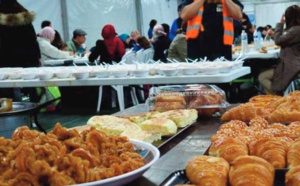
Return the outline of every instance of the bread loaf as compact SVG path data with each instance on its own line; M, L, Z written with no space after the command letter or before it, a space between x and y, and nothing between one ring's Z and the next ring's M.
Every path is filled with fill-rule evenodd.
M229 168L229 165L227 161L222 158L216 157L206 156L202 155L204 156L198 156L193 158L188 161L186 168L186 174L190 181L194 184L198 185L217 186L227 186L227 180Z
M263 159L259 157L253 156L240 156L232 162L229 174L229 178L230 184L232 186L273 186L274 178L274 168L270 163Z
M210 116L216 112L220 110L220 104L221 104L223 99L221 95L216 93L208 94L200 94L199 92L199 95L193 96L193 97L190 101L187 108L194 109L196 109L197 110L199 115L204 116ZM213 106L211 105L216 105L212 108L200 108L198 107L205 106Z
M177 133L177 126L172 120L164 118L151 118L141 123L140 125L142 129L142 130L147 131L151 133L161 133L162 136L172 136Z

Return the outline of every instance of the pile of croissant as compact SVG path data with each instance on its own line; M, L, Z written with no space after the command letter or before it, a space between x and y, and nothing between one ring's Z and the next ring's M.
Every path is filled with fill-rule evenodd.
M294 91L284 97L273 95L260 95L253 97L246 103L240 105L225 112L221 118L221 121L239 120L243 121L248 122L253 118L259 116L264 118L268 121L273 123L274 122L280 122L287 123L295 121L300 121L300 91Z
M258 157L266 161L274 168L289 168L285 179L286 185L300 184L300 180L297 179L300 174L300 122L294 122L287 126L279 123L274 123L270 124L265 118L257 117L249 121L249 126L242 121L237 120L233 120L220 126L219 130L211 139L212 143L209 149L209 155L222 158L231 165L235 166L237 162L241 162L240 157L250 156L251 157ZM249 173L248 171L246 178L244 178L254 185L258 185L251 181L256 180L257 179L252 178L248 180ZM233 185L245 185L244 181L241 184L233 183L229 172L230 184ZM265 175L261 168L254 168L259 170L261 176ZM270 185L268 181L260 185ZM273 175L267 179L273 179ZM242 178L236 179L241 182ZM249 161L247 160L245 164Z

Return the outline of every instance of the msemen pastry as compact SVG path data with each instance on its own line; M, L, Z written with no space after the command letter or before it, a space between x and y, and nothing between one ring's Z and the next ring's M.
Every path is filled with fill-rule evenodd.
M180 110L173 110L164 112L151 115L150 118L165 118L173 120L176 124L178 128L181 128L186 127L186 126L191 124L197 120L198 116L197 110L193 109L182 109Z
M120 134L126 130L137 130L141 131L142 129L136 124L128 120L129 119L120 118L113 116L108 115L105 115L101 116L94 116L89 119L87 123L87 125L94 126L95 128L104 132L107 134L111 135L120 136Z
M122 132L120 136L125 136L129 138L130 139L134 139L139 140L150 143L153 143L154 141L161 140L161 133L152 133L145 131L141 130L143 131L137 130L124 130L126 131Z
M177 128L177 126L172 120L164 118L151 118L141 123L140 127L144 130L149 132L152 133L161 133L162 136L171 136L175 134L176 134L178 126Z

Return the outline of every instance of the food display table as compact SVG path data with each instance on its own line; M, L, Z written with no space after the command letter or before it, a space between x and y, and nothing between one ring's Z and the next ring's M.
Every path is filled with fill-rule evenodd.
M0 81L0 87L4 88L5 87L9 88L22 87L36 87L59 86L89 86L112 85L130 85L153 84L179 84L202 83L227 83L242 76L250 73L250 67L242 67L227 73L220 73L213 75L207 75L203 74L193 75L187 76L189 75L173 76L169 77L160 75L154 76L138 77L134 77L130 76L117 78L116 77L102 78L97 78L77 79L73 77L62 79L55 78L47 80L41 80L37 79L27 80L20 79L14 80L6 79Z
M197 121L170 141L164 145L159 148L161 154L161 158L146 172L138 179L127 185L129 186L133 185L138 186L156 186L162 183L169 175L175 171L185 169L186 164L189 159L195 156L204 154L207 149L210 145L210 139L212 135L216 133L221 123L218 117L210 117L208 118L198 118L198 121ZM127 115L140 113L148 111L146 106L143 103L120 112L113 114L118 116L123 115Z

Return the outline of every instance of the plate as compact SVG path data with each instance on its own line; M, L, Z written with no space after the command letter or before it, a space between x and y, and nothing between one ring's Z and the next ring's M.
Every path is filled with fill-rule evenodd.
M130 182L140 177L146 171L159 159L160 155L160 153L158 149L152 145L138 140L130 140L134 145L137 152L143 157L145 164L144 166L131 172L114 177L102 180L91 182L73 185L71 186L99 186L97 185L106 186L120 186Z
M184 170L179 170L170 174L159 186L173 186L177 184L191 184L191 182L189 180L186 175L186 171ZM274 186L282 186L286 185L284 183L286 170L275 170L275 173Z

